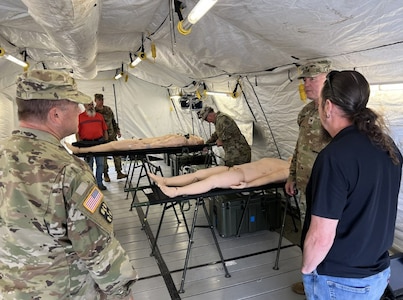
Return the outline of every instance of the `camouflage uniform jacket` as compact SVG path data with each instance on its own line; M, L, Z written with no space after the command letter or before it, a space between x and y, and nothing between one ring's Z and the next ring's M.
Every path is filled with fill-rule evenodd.
M112 215L95 183L92 173L84 161L68 153L54 136L43 131L21 128L14 131L10 137L0 142L0 299L44 299L48 300L77 299L100 299L101 294L121 295L138 275L130 263L127 254L113 235Z
M118 124L115 119L114 114L112 110L109 106L104 105L102 109L95 107L96 112L101 113L103 116L107 125L108 129L108 140L111 141L116 140L117 133L120 131Z
M314 100L312 101L303 107L303 108L298 115L299 134L290 167L290 172L289 179L295 182L298 189L304 193L309 180L314 162L318 154L330 141L330 136L325 136L320 120L318 110L315 106Z
M215 131L212 135L205 143L210 143L215 142L218 138L222 141L225 154L225 166L231 166L251 162L251 148L247 142L244 136L241 132L235 121L230 117L218 111L216 115L215 126Z

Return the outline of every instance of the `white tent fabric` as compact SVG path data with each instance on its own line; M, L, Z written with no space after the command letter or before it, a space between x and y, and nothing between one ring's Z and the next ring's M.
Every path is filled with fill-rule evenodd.
M330 59L334 69L355 69L364 74L371 84L403 83L403 7L399 0L340 0L300 0L258 0L250 1L218 0L215 6L193 27L190 34L182 35L175 29L181 15L185 19L198 0L85 0L1 0L0 5L0 46L5 52L28 62L31 68L65 69L72 72L82 90L88 94L104 93L105 103L113 108L122 130L123 138L157 136L169 133L194 133L206 138L213 132L213 126L197 119L196 111L181 107L178 101L168 97L178 92L193 93L205 85L207 90L232 93L239 82L238 97L202 97L202 103L231 115L236 121L252 146L254 159L269 156L287 158L292 155L298 131L296 122L297 114L304 104L298 94L297 66L309 60ZM7 136L18 121L13 100L15 93L14 80L22 68L0 56L0 137ZM386 115L395 141L403 149L402 91L387 91L377 90L372 93L370 105ZM403 196L400 194L399 213L396 229L395 248L403 252ZM147 58L134 68L128 66L132 58L144 50ZM124 72L123 78L117 81L112 79L116 72ZM156 45L156 57L152 58L151 43ZM178 12L174 10L175 5L182 7ZM214 149L221 156L220 149Z

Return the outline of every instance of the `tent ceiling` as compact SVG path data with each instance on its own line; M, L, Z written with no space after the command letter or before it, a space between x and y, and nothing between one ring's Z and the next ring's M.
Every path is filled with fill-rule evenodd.
M183 86L195 80L214 80L218 78L247 74L263 74L286 68L296 73L295 64L304 63L307 59L329 58L335 67L365 69L375 81L403 81L400 70L403 63L403 7L399 0L358 0L354 1L342 0L305 0L299 1L249 0L245 1L221 0L192 29L189 35L181 35L176 29L178 15L169 8L173 1L167 0L60 0L2 0L0 4L0 45L9 53L21 57L20 53L26 49L30 66L72 70L75 77L81 79L93 79L102 71L114 71L123 65L126 71L142 79L166 86L174 85ZM128 68L129 52L135 53L142 48L142 35L144 48L149 58L136 68ZM185 18L197 0L183 0L182 14ZM151 59L150 47L151 41L155 42L157 49L157 59ZM376 75L377 68L386 68L389 72L381 72L382 78ZM1 58L0 64L10 63Z

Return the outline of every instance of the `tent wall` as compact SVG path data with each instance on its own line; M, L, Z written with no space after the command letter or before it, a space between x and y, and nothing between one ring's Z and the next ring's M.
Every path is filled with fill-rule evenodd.
M403 97L403 90L389 90L385 91L379 90L377 86L374 86L371 90L371 96L369 106L378 112L385 116L385 120L391 135L401 152L403 153L403 108L401 104L401 100ZM394 247L398 251L403 251L403 191L402 184L399 194L398 214L396 224Z
M203 98L203 105L208 105L233 117L252 144L253 153L252 158L256 160L262 157L279 157L286 159L292 155L298 132L296 120L298 113L305 103L299 99L298 88L298 81L289 79L287 71L269 75L248 77L242 77L242 88L240 96L236 98L226 97L209 97ZM115 113L120 125L122 133L124 139L158 136L170 133L193 133L207 139L214 130L214 125L198 120L196 110L186 109L181 108L178 102L170 99L168 89L164 87L147 82L130 75L127 81L123 80L117 81L112 79L114 74L109 72L103 72L92 80L78 80L78 86L82 91L92 96L96 93L104 93L105 105L111 106ZM399 104L403 96L403 91L385 91L374 89L371 96L370 106L385 115L392 135L399 147L403 152L403 122L402 118L403 108ZM17 116L14 102L15 92L14 80L11 75L6 85L3 81L3 86L0 90L0 133L2 137L7 136L16 124ZM394 247L403 252L403 197L402 192L399 196L399 212L396 228L396 235ZM230 79L208 83L210 88L219 91L231 90L234 85L234 81ZM224 155L219 149L215 149L219 155ZM73 135L68 140L74 139Z

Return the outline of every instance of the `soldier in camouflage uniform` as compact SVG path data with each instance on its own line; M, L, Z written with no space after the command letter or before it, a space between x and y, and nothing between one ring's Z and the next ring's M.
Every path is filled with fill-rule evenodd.
M304 86L307 97L313 101L304 106L298 115L297 121L299 128L299 134L291 163L289 177L284 188L289 196L294 196L298 189L300 196L299 201L301 228L304 223L306 212L306 197L305 190L309 180L314 162L318 154L330 141L330 137L327 132L323 129L319 116L318 109L319 96L327 75L330 70L330 62L326 61L321 61L317 62L311 62L301 67L301 73L298 79L304 79ZM292 286L293 291L299 294L304 294L304 290L302 282L298 282Z
M117 140L117 137L121 138L121 134L119 126L115 119L112 109L108 106L103 105L104 101L103 94L96 94L94 95L96 107L95 108L96 112L101 113L104 118L108 128L108 140L109 142ZM122 179L127 177L127 174L122 173L121 158L120 156L113 156L114 161L115 169L117 173L117 179ZM111 182L108 174L108 167L107 158L105 155L104 162L104 182Z
M205 143L215 143L219 146L222 146L225 152L225 166L231 166L247 163L251 161L251 148L247 142L246 139L233 119L227 115L220 112L215 113L212 107L205 106L199 113L199 118L214 124L215 126L215 131Z
M92 172L84 161L68 153L59 140L76 132L78 127L79 103L91 103L91 98L77 91L75 81L65 72L49 70L32 70L24 73L17 78L17 100L19 123L19 128L13 131L11 137L0 142L0 299L44 299L48 300L77 299L104 299L109 295L114 299L131 299L130 289L138 276L124 250L114 236L112 221L113 217L102 193L98 188Z

